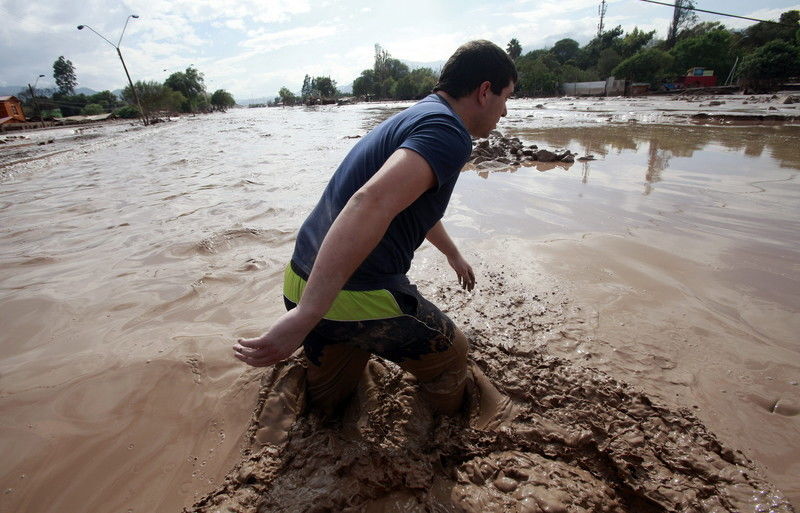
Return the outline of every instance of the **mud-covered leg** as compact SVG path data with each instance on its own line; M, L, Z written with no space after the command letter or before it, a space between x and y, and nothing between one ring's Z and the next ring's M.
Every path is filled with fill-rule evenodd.
M339 405L352 394L356 387L369 358L369 353L358 348L345 344L330 344L323 348L318 365L307 359L307 391L310 404L328 414L333 413Z
M402 368L415 376L425 397L430 403L435 411L449 415L458 411L463 402L467 371L467 362L468 342L465 336L459 329L455 328L453 342L446 351L425 354L417 360L407 359L399 363Z

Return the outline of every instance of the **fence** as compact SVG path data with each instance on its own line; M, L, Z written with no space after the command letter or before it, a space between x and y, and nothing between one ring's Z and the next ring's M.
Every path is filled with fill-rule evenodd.
M583 82L564 83L562 87L564 95L577 96L602 96L623 95L625 92L625 80L617 80L613 77L609 77L608 79L603 81Z

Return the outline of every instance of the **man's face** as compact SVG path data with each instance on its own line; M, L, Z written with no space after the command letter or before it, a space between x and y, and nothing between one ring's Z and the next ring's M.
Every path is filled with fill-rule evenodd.
M494 94L490 88L487 92L487 101L484 107L481 126L476 135L479 137L487 137L491 131L495 129L500 118L505 117L507 113L506 102L509 97L513 94L515 84L511 81L508 86L502 90L499 95Z

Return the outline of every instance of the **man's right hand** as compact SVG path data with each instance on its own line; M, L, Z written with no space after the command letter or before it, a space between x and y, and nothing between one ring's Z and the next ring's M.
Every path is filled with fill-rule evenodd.
M239 339L233 347L235 357L248 364L255 367L263 367L275 364L289 357L302 344L304 339L319 320L313 316L304 315L300 308L295 308L283 314L267 332L259 337L251 339Z

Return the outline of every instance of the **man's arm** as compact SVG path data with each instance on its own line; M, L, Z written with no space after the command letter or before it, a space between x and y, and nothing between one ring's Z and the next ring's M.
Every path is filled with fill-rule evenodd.
M469 263L465 260L445 229L441 219L430 229L425 238L430 242L446 256L449 264L455 271L458 277L459 284L465 289L470 291L474 288L475 282L475 278L473 270Z
M234 347L236 357L252 366L268 366L287 358L299 347L303 340L329 309L338 293L353 273L380 241L392 220L426 191L436 185L436 177L427 161L414 151L401 148L391 155L378 172L351 197L330 228L321 246L301 299L297 307L282 315L266 333L260 337L248 340L240 339Z

